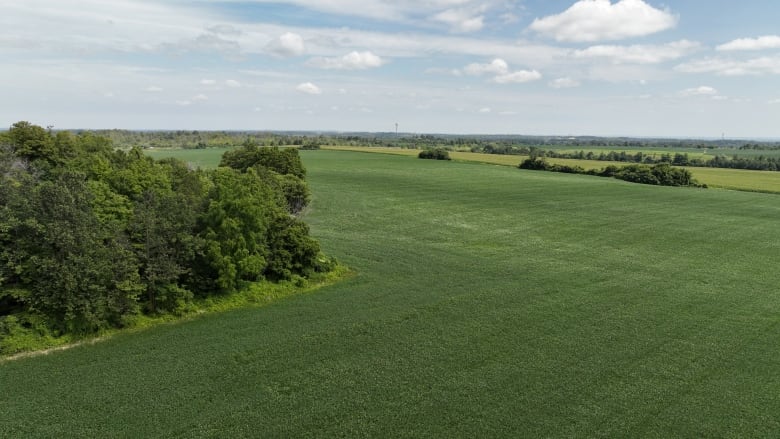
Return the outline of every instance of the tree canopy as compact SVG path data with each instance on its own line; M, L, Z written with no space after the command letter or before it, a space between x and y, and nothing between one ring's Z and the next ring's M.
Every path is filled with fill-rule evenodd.
M234 291L246 282L304 277L327 268L317 261L320 250L305 224L296 216L308 202L309 192L304 180L306 172L296 151L247 145L222 159L223 166L215 170L191 169L178 159L153 160L136 147L127 151L114 149L110 140L90 133L53 132L27 122L18 122L0 136L0 339L12 331L37 329L55 334L87 334L104 328L121 327L140 313L178 312L194 298Z

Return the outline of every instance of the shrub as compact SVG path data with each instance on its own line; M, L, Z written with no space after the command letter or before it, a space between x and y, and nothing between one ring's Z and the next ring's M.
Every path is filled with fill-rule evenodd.
M434 148L430 149L425 149L419 153L418 158L424 159L445 160L451 160L450 156L448 151L443 148Z
M700 186L693 178L691 172L685 169L672 167L668 164L664 163L655 166L641 165L630 165L619 169L611 174L616 178L627 181L645 184L669 186Z
M670 186L689 186L706 188L706 185L702 185L692 178L692 174L686 169L672 167L669 163L664 163L653 166L638 164L634 164L623 167L619 167L612 165L606 167L598 171L594 170L585 170L581 167L548 163L544 158L533 156L520 163L518 167L522 169L537 170L566 173L594 175L604 177L612 177L631 182L644 184Z
M520 169L537 170L552 170L546 160L543 158L530 157L532 158L527 159L520 163L519 167Z

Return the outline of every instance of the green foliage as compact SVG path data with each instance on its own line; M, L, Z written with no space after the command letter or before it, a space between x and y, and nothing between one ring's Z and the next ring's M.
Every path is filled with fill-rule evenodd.
M289 213L296 215L302 212L304 208L308 205L311 197L310 191L305 181L295 175L289 174L283 174L271 173L275 184L284 195L286 205Z
M251 142L247 142L241 148L226 151L223 155L219 166L228 167L242 172L246 172L251 169L267 183L271 185L284 195L288 212L292 214L298 214L303 210L310 200L310 192L304 180L306 172L297 150L289 148L283 149L278 148L260 147Z
M223 291L235 289L241 280L256 281L262 279L270 252L266 238L269 224L274 216L279 215L282 208L275 198L271 187L258 177L252 169L245 173L228 168L220 168L213 172L213 184L208 197L208 206L200 221L200 235L207 243L205 258L201 273L206 270L206 279L215 279L215 287Z
M309 229L307 225L296 218L286 215L279 215L269 224L268 237L270 248L270 255L265 273L270 279L290 279L294 276L306 276L311 275L313 270L319 268L316 262L320 251L319 244L309 236Z
M264 147L260 147L251 142L247 142L242 148L235 149L224 153L220 165L243 171L258 165L283 175L292 175L301 179L305 178L306 172L299 155L297 149L292 148Z
M534 157L527 159L520 163L519 167L520 169L537 170L548 170L550 165L547 161L542 158Z
M533 156L528 159L524 160L519 166L520 169L541 170L555 172L579 174L585 173L585 171L582 167L557 164L550 164L543 158Z
M619 167L611 165L599 170L586 170L581 167L548 163L544 158L532 157L520 163L519 168L523 169L578 174L586 174L607 177L612 177L630 182L653 185L670 186L684 186L707 187L698 183L687 169L674 167L666 163L652 166L636 164Z
M741 148L737 150L731 150L734 154L730 157L719 151L717 155L709 158L701 157L692 157L686 152L667 152L660 154L643 153L642 151L631 152L627 151L589 151L581 150L576 152L534 149L532 153L540 157L570 159L636 163L649 164L670 164L676 166L707 167L714 168L774 171L780 171L780 157L776 156L759 155L751 156L740 156L735 152L743 152L753 148Z
M418 158L424 159L443 160L447 160L447 161L451 160L450 156L448 151L443 148L434 148L430 149L424 149L418 154Z
M668 164L654 165L656 166L640 165L630 165L620 168L614 172L613 176L619 179L632 182L646 184L668 186L697 186L698 184L693 178L691 173L686 169L673 167Z
M6 223L12 228L13 239L3 243L6 250L3 255L5 262L4 284L20 286L30 290L30 295L23 300L28 309L39 311L49 318L53 329L63 333L71 332L80 333L91 332L106 326L121 326L124 316L135 312L138 287L132 252L115 239L116 231L107 229L97 218L91 207L90 194L80 174L61 174L53 180L19 187L20 195L26 198L24 204L11 202L5 205L17 218Z
M224 159L242 169L193 170L177 159L153 160L136 147L126 151L112 149L110 140L88 133L52 132L25 122L18 122L0 138L0 316L5 323L5 334L18 342L36 334L40 337L89 334L127 325L141 314L180 313L196 298L236 290L244 283L267 279L285 279L313 274L318 266L319 246L308 234L307 226L289 215L300 211L310 199L303 166L296 149L260 148L250 144ZM45 326L47 331L32 330L31 318Z
M8 133L8 138L16 156L30 160L36 160L41 159L51 161L55 161L57 158L55 154L54 141L45 129L25 121L21 121L12 125Z
M0 353L5 354L13 354L26 351L49 348L70 342L71 338L67 336L55 336L40 314L20 312L15 314L5 315L0 315Z

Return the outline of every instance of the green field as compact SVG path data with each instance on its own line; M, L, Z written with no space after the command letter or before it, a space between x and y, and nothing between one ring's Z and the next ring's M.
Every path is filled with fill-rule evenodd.
M511 167L459 162L438 162L384 154L326 151L302 151L314 196L307 219L326 252L353 268L358 274L345 282L258 308L233 311L111 338L100 343L0 364L0 437L564 437L774 437L780 429L780 293L776 266L780 247L780 198L773 194L645 186L605 178L520 170Z
M696 167L687 167L698 181L714 188L759 192L780 193L780 172ZM454 160L512 166L516 166L528 156L488 154L465 152L451 152L450 155ZM586 170L602 168L609 165L620 166L625 166L629 163L620 162L568 159L552 159L546 159L551 163L572 166L579 166ZM415 150L395 148L339 147L330 147L326 149L388 154L392 155L415 156L420 152ZM197 164L197 156L193 156ZM174 151L167 154L175 154Z

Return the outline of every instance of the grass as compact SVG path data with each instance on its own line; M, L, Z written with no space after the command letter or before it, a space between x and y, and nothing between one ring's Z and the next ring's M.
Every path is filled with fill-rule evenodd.
M772 171L760 171L733 169L705 168L697 167L688 167L695 178L711 187L736 190L773 193L780 193L780 172Z
M774 194L645 186L596 177L538 172L460 162L442 162L353 152L303 151L315 197L307 220L326 251L358 272L353 278L311 294L291 296L262 308L241 309L116 337L98 344L0 364L0 437L333 437L337 436L432 437L770 437L780 431L780 293L777 288L776 259L780 246L780 202Z
M714 188L757 192L780 193L780 172L710 168L688 167L696 179ZM150 150L146 153L156 158L177 157L201 167L211 167L218 163L221 155L226 149L216 148L199 150L184 150L166 149ZM450 156L457 161L474 162L508 166L516 166L528 156L523 156L457 152L450 152ZM338 146L339 147L323 147L327 150L335 150L361 152L370 152L406 156L417 156L419 150L383 147L379 148ZM619 162L567 159L546 159L552 163L573 166L579 166L585 169L600 169L608 165L625 166L627 163Z

